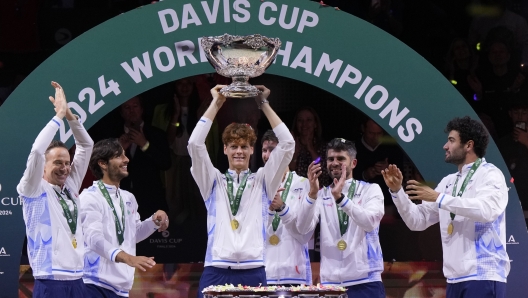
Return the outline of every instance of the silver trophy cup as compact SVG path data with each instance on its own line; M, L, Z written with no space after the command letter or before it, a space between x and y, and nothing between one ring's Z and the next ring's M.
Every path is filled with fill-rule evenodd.
M282 42L277 38L269 38L258 34L243 36L224 34L225 35L210 37L203 37L201 41L201 45L209 62L221 76L232 77L233 83L221 89L220 93L226 97L241 98L253 97L257 96L260 92L257 88L248 83L248 79L259 76L264 73L274 60L278 52Z

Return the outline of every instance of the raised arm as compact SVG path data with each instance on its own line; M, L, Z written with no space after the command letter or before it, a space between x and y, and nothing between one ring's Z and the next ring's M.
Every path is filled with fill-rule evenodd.
M212 188L217 170L213 165L210 159L205 142L206 139L214 119L219 110L225 102L226 98L218 92L224 85L216 85L211 91L213 98L208 108L193 130L189 139L188 149L192 162L191 172L200 190L202 197L206 201Z
M394 165L390 165L387 169L383 170L382 174L387 185L391 193L394 203L408 228L414 231L421 231L438 222L439 222L439 212L436 203L424 202L419 205L415 205L404 191L402 185L403 176L400 170Z
M45 152L54 137L62 122L62 120L68 112L68 117L74 117L67 105L62 89L59 84L52 82L52 85L55 89L55 98L51 96L49 98L54 107L56 114L47 124L38 135L33 144L27 161L26 168L20 182L17 186L17 190L19 194L27 198L37 198L42 192L40 188L40 183L42 179L45 165Z
M295 142L290 132L286 126L273 110L266 99L270 95L270 90L263 86L257 85L256 87L263 92L255 98L259 107L264 113L270 123L273 130L279 141L278 145L272 152L268 161L264 167L264 173L267 195L274 195L276 191L279 187L283 176L276 173L284 173L293 156L295 146Z
M302 234L308 234L314 231L316 226L319 221L319 217L320 211L318 206L317 199L319 195L319 186L318 177L322 174L321 168L321 164L316 164L313 162L309 165L307 174L308 176L309 190L305 196L300 199L299 205L296 213L297 217L297 230ZM325 190L323 189L321 192Z

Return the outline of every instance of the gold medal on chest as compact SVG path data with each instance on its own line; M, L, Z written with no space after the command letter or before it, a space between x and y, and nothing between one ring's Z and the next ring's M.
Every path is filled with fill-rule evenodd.
M337 244L337 248L342 251L346 249L347 247L347 243L342 239L340 240L339 240Z
M276 235L275 234L269 237L269 242L270 244L275 246L276 244L277 246L280 241L280 238Z
M454 230L454 226L452 222L448 225L447 231L448 235L451 235L452 234Z
M231 226L233 230L235 230L239 228L239 222L235 219L234 218L231 222Z

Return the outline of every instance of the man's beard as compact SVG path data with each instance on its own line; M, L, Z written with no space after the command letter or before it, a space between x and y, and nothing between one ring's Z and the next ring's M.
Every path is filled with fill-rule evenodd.
M451 153L445 160L446 163L450 163L455 165L459 165L464 163L466 156L467 155L463 153L454 155L452 151Z

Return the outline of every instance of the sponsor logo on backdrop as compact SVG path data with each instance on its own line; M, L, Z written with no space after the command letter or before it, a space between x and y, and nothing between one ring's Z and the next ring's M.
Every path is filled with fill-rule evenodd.
M149 239L149 243L151 244L155 244L157 249L158 248L164 249L171 248L176 248L176 244L182 243L183 239L179 238L172 238L170 237L170 233L167 229L161 233L162 238L153 238Z
M22 205L22 199L18 196L16 197L4 197L0 199L0 205L7 206L15 206Z
M507 244L518 244L520 243L516 241L513 235L510 235L508 239Z

